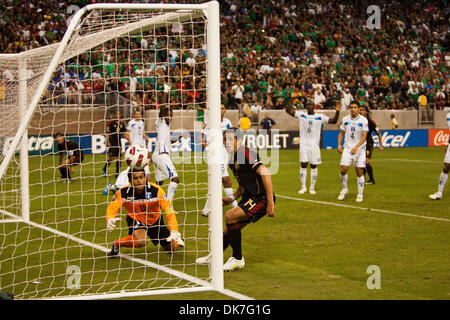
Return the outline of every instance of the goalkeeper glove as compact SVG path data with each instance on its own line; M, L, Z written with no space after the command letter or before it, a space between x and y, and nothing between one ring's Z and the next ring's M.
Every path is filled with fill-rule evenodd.
M111 218L107 220L107 229L108 231L112 231L115 227L116 222L122 219L120 218Z
M178 231L174 230L172 230L169 237L165 240L169 242L174 241L176 241L179 246L183 247L185 246L184 241L181 236L181 235Z

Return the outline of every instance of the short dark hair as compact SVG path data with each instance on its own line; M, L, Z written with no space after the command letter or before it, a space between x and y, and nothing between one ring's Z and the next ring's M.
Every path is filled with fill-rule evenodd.
M54 138L63 137L65 136L60 132L58 132L54 134Z
M145 177L145 170L143 169L134 169L130 168L127 174L129 182L131 183L132 179L134 173L143 172Z
M161 106L159 112L159 117L164 117L168 115L170 110L169 109L167 106Z
M352 100L349 105L349 106L353 104L356 104L359 108L360 105L358 101L356 100Z

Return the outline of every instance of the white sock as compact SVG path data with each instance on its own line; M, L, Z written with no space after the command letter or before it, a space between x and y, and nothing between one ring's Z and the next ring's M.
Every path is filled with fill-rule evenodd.
M442 195L445 185L448 179L448 173L441 172L439 179L438 192L438 193Z
M225 195L228 197L232 197L233 195L233 189L231 188L224 188ZM236 207L237 206L237 202L235 199L232 203L232 207Z
M173 205L173 200L177 187L178 184L172 181L169 184L168 188L167 197Z
M301 186L302 188L306 187L307 172L307 168L300 168L300 178Z
M348 189L347 183L348 181L348 175L347 173L343 175L341 174L340 178L342 186L342 189Z
M311 178L310 176L311 180L310 188L315 188L315 184L317 180L318 172L318 168L313 168L315 169L311 169Z
M364 187L365 183L365 179L364 175L360 177L357 177L358 189L358 193L359 195L363 195Z

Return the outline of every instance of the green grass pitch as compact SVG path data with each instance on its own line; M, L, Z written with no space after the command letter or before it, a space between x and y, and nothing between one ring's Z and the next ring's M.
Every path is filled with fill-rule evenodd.
M443 166L444 148L390 148L381 153L375 150L372 163L377 184L365 186L363 203L356 203L356 177L353 167L349 172L349 193L344 201L336 200L341 188L339 177L339 155L336 150L322 150L323 163L319 167L316 195L298 195L299 183L298 149L280 151L278 169L272 176L276 196L275 218L265 217L257 223L247 226L243 231L243 253L247 266L242 270L225 274L225 288L257 299L450 299L450 294L450 185L445 189L443 200L430 201L428 195L436 191L438 178ZM0 290L11 291L19 298L51 297L55 295L88 294L154 287L184 286L186 283L134 260L120 259L107 259L103 251L22 223L1 223L0 228ZM110 177L104 178L101 173L105 155L86 156L83 165L75 168L74 182L68 186L53 180L59 176L52 167L57 157L30 158L30 172L32 221L108 249L114 239L127 234L124 213L118 230L106 233L104 216L107 204L113 196L102 196L102 189L113 180L113 167L109 171ZM175 209L183 211L177 215L181 230L186 238L186 248L174 255L158 254L158 248L150 244L144 249L122 250L134 258L157 263L186 273L208 278L208 267L193 264L196 257L205 254L207 247L207 219L200 215L206 191L206 165L176 164L181 180L175 199ZM228 299L229 297L213 292L196 293L143 297L139 299ZM80 287L68 289L68 265L78 266L81 273ZM369 289L367 285L369 277L368 266L379 266L380 289ZM17 191L9 192L2 206L13 212ZM226 260L231 254L230 248L223 253Z

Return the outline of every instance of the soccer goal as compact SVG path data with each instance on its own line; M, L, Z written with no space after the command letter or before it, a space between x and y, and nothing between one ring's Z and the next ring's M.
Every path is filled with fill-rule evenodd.
M17 54L0 55L0 122L0 290L12 293L19 299L101 299L143 295L181 293L214 290L240 298L244 297L225 290L223 278L221 182L219 161L214 160L220 149L220 69L219 6L216 1L201 4L97 4L85 6L73 16L61 42ZM106 230L105 212L114 193L102 194L104 187L115 180L113 164L105 177L101 172L106 160L106 125L118 109L125 123L133 117L133 111L139 108L144 112L146 131L151 132L160 105L167 105L176 110L171 124L179 131L188 132L193 147L190 154L195 153L195 133L191 125L195 118L189 110L205 109L211 137L206 162L186 161L187 154L180 151L176 165L180 179L174 201L180 232L185 240L185 246L172 255L150 242L145 248L124 248L117 259L109 259L106 254L114 240L127 234L126 213L122 209L120 226L111 232ZM84 160L73 168L72 181L61 180L57 167L60 163L57 145L54 139L55 133L62 133L65 138L78 144L84 153ZM208 196L212 213L207 219L199 214ZM208 266L195 265L195 259L211 253L211 261Z

